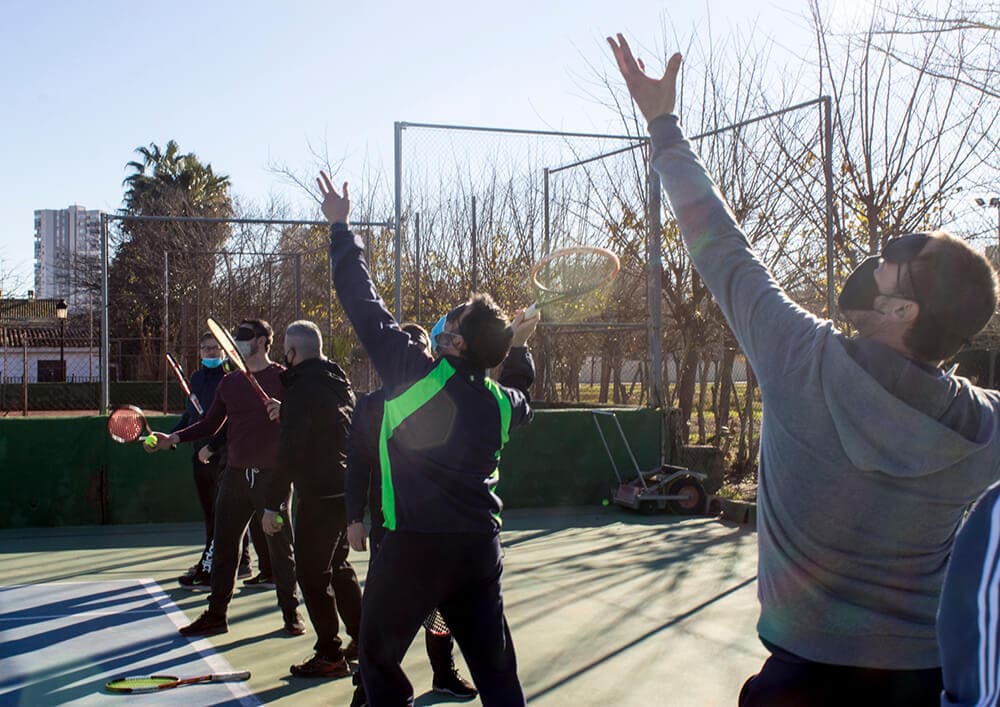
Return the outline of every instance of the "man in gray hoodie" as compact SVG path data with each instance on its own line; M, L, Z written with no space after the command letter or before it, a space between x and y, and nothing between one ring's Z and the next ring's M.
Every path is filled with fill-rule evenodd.
M758 592L761 608L757 634L771 653L759 674L746 681L740 696L740 705L842 705L854 702L883 705L937 705L941 691L941 664L935 634L935 619L946 563L965 508L1000 475L1000 393L981 389L937 367L985 325L997 306L997 277L986 259L963 242L945 233L912 234L889 242L880 258L869 259L847 280L839 305L859 333L854 339L793 303L753 252L718 190L681 131L673 111L680 54L672 56L661 79L649 78L621 35L609 41L631 95L650 124L654 168L659 173L692 260L717 301L761 384L763 407L758 496Z

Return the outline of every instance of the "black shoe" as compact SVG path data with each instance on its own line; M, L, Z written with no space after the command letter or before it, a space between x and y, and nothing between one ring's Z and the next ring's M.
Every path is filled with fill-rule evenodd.
M307 631L297 610L293 610L283 614L285 632L291 635L296 636L302 635Z
M274 589L276 586L271 576L260 573L258 575L244 581L243 586L250 589Z
M185 578L191 577L198 573L201 569L201 564L200 562L188 568L185 573L177 578L179 582L180 581Z
M359 648L357 640L352 639L348 645L342 648L342 655L346 660L354 662L358 661L359 657Z
M200 570L192 575L186 575L179 578L178 583L183 587L192 591L201 592L207 592L211 590L210 574Z
M361 682L355 679L356 685L355 690L353 694L351 704L350 702L350 707L368 707L367 697L362 685L359 683Z
M351 668L343 658L334 662L316 653L311 659L300 664L290 666L290 673L296 677L319 678L328 678L337 679L352 676Z
M479 694L475 687L461 676L456 668L452 668L451 670L445 673L433 675L432 688L434 692L448 694L461 699L473 699Z
M207 610L196 620L187 626L181 628L179 631L182 635L191 637L198 636L207 636L220 634L228 632L228 624L225 615L221 617L211 614Z

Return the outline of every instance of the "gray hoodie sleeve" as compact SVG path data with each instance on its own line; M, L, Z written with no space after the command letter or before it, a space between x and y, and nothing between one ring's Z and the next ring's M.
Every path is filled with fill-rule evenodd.
M790 300L763 263L758 260L712 179L680 130L677 116L669 114L658 117L649 125L653 150L653 167L659 174L689 253L699 273L716 299L756 375L762 381L783 375L807 360L818 338L815 333L822 322Z

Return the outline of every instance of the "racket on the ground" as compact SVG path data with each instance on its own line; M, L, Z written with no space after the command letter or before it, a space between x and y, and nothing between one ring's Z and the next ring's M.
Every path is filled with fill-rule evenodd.
M440 636L445 636L450 635L450 631L443 617L436 608L423 622L423 627L435 635Z
M212 674L183 678L165 675L135 676L128 676L114 679L106 683L106 689L111 692L122 693L146 693L175 688L180 686L201 683L215 683L245 681L250 679L251 675L249 671Z
M168 353L165 356L166 360L178 381L183 391L195 409L199 416L204 416L204 410L198 398L193 392L182 368L172 354Z
M219 343L222 349L233 364L246 378L254 388L261 400L266 403L270 400L270 396L264 391L248 369L231 336L227 330L213 318L209 317L207 321L208 329Z
M107 429L112 440L121 443L129 443L141 441L147 446L151 448L155 447L157 443L144 414L140 408L130 405L120 407L111 413L108 420Z
M616 278L620 270L620 261L616 254L604 248L588 246L576 246L553 251L536 262L531 271L531 281L538 293L536 301L525 311L524 318L529 319L537 315L541 309L556 302L584 296L606 285Z

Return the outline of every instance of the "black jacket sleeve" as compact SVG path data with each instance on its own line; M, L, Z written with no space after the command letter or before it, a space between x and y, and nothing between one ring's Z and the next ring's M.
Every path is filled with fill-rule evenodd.
M363 397L357 402L347 448L347 468L345 482L345 501L348 522L357 521L363 519L371 483L372 473L379 473L377 449L378 437L378 429L375 424L374 415L378 407L371 394ZM378 422L382 421L380 414Z

